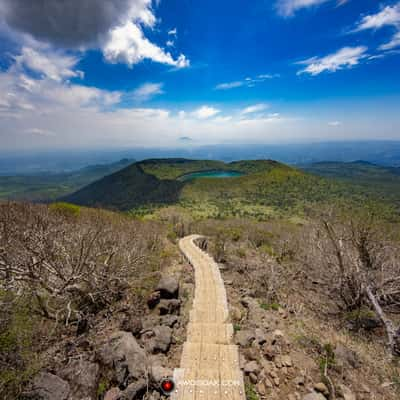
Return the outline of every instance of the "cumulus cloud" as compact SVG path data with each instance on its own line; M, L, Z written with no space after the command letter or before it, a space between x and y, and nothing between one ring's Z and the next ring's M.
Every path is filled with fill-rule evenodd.
M24 111L29 112L42 112L59 107L109 107L119 102L121 98L121 92L107 91L92 87L71 83L69 78L81 75L75 68L76 59L58 54L49 54L47 49L40 51L27 48L23 48L20 54L15 57L15 61L8 70L0 73L0 114L5 113Z
M355 47L345 47L332 54L322 57L315 57L296 63L302 65L306 65L306 67L298 72L298 74L306 73L314 76L326 72L335 72L347 68L351 68L359 64L361 60L367 57L367 47L363 46L359 46Z
M114 29L110 34L110 36L103 49L106 60L112 63L124 62L131 66L140 62L145 59L149 59L156 62L173 66L179 68L183 68L189 66L189 60L182 54L175 60L170 53L163 50L163 49L149 41L144 35L140 27L129 20L126 24Z
M152 98L157 95L163 94L164 92L162 88L163 88L163 84L161 83L144 83L139 87L132 92L132 96L133 100L140 102L146 101Z
M49 51L43 51L41 52L32 48L27 47L23 47L20 55L16 56L15 59L19 65L21 65L41 75L56 81L60 81L66 78L78 77L83 78L83 72L75 69L74 68L78 61L77 57L63 55L63 54L56 53ZM29 80L24 83L29 85Z
M105 1L91 0L80 1L48 0L33 1L29 0L0 0L0 8L5 21L11 28L29 34L35 38L59 46L77 48L91 46L100 41L113 28L125 22L129 18L151 26L155 23L155 17L151 10L151 0L109 0Z
M317 6L332 0L278 0L276 4L276 9L277 7L278 14L284 17L290 17L294 15L298 11L304 8L308 8ZM340 6L348 2L348 0L337 0L336 2L338 6Z
M143 32L143 27L154 28L157 21L152 5L152 0L109 0L105 1L91 0L80 1L48 0L33 1L29 0L0 0L0 12L4 21L12 30L20 32L37 41L58 47L78 49L100 48L103 52L106 60L113 63L124 62L131 66L146 59L180 68L187 67L189 62L184 55L180 55L176 58L157 45L146 38Z
M216 109L216 108L205 105L195 110L192 114L195 118L200 119L207 119L212 117L220 113L220 110Z

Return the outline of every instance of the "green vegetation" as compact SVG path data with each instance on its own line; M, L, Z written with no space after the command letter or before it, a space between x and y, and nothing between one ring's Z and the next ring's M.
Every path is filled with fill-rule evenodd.
M280 304L275 302L271 302L273 303L262 303L261 302L260 307L265 310L269 310L278 311L280 307Z
M249 400L259 400L259 397L253 385L249 383L246 383L245 385L246 399Z
M134 208L150 204L166 204L173 203L178 201L180 191L183 185L179 182L174 180L160 180L154 176L148 174L143 171L139 164L135 163L111 175L106 176L98 181L91 184L71 195L64 197L63 200L71 203L94 207L101 207L125 211L128 211Z
M139 164L143 171L147 173L155 176L159 179L169 179L171 180L176 179L182 175L193 172L201 171L220 170L227 170L232 169L226 164L220 161L204 160L171 159L151 159L140 162Z
M80 215L81 208L80 207L76 205L63 202L56 202L58 203L54 203L49 206L50 211L51 211L62 214L66 216L71 216L76 217Z
M62 197L61 201L80 205L125 211L137 218L162 218L163 209L173 206L180 215L188 215L196 219L217 218L248 218L264 221L274 218L291 218L301 225L314 210L322 205L336 203L357 204L375 203L380 214L393 215L393 211L398 212L400 205L400 174L396 174L394 169L378 167L365 163L353 163L345 174L347 178L340 177L334 179L328 176L337 173L338 168L336 163L319 163L312 171L321 174L324 169L332 172L326 173L327 178L314 175L271 160L240 161L229 163L207 160L167 159L151 159L132 164L125 168L88 185L72 194ZM179 180L182 175L199 171L213 171L211 170L236 171L245 175L231 178L219 178L195 179L183 182ZM265 253L274 257L275 253L268 240L255 246L262 247ZM369 176L377 181L386 177L382 184L372 188L366 184ZM360 174L366 182L359 178Z
M35 353L32 347L37 327L37 322L30 312L26 298L18 298L11 293L2 290L0 293L0 301L3 308L0 321L0 396L2 392L15 394L20 390L37 370L38 365ZM8 368L2 368L1 365L8 365Z
M381 199L394 204L400 209L400 168L390 167L384 167L366 162L361 161L347 163L339 162L322 162L309 165L302 167L304 171L327 178L353 185L369 197L377 197Z
M26 176L0 176L0 199L40 201L51 201L73 192L97 180L106 175L110 174L119 170L130 164L131 160L124 159L118 162L111 164L89 166L74 172L53 174L49 173L45 174L38 174Z

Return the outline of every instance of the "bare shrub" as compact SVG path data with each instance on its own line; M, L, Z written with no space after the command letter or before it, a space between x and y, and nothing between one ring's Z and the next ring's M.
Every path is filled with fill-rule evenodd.
M11 290L15 293L30 294L33 300L32 309L43 317L67 324L78 321L110 304L121 297L128 284L145 264L145 258L152 245L157 245L157 239L146 236L134 222L113 214L106 214L95 211L87 211L79 216L69 210L65 213L65 207L58 208L26 204L9 204L0 204L0 271L1 287L5 290Z
M315 249L309 257L315 261L320 260L321 264L318 273L327 284L331 298L335 300L338 307L342 312L360 311L364 307L371 307L385 327L387 335L387 343L392 354L400 355L400 326L395 329L394 322L386 315L400 312L400 247L395 235L396 227L377 218L373 208L366 207L361 210L348 210L344 213L331 209L324 212L319 222L310 232L310 242Z

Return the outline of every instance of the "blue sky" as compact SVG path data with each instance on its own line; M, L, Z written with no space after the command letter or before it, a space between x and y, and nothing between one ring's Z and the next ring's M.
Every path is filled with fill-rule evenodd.
M141 146L173 147L220 143L263 143L366 139L400 139L400 1L344 0L222 0L218 1L170 0L110 0L106 2L45 0L40 3L23 0L0 0L0 146L5 149L134 147Z

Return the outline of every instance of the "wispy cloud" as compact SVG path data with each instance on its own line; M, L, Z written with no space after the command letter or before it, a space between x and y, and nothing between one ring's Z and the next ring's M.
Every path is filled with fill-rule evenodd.
M394 49L398 47L400 47L400 31L398 31L392 38L390 41L380 46L379 49L385 51Z
M357 25L355 31L359 31L371 29L379 29L385 26L392 25L390 26L400 27L400 2L392 6L386 6L380 11L378 13L364 16L361 20Z
M162 88L163 88L163 84L161 83L145 83L133 91L132 94L133 100L141 102L146 101L152 98L157 95L163 94L164 92Z
M244 81L235 81L231 82L223 83L217 85L215 88L217 90L227 90L240 87L245 85L246 82Z
M242 115L246 115L255 113L259 113L264 111L269 107L268 105L264 103L259 103L261 104L257 104L244 108L241 112Z
M338 127L342 125L343 124L339 121L330 121L329 123L328 121L328 126L333 127Z
M290 17L294 15L298 11L305 8L315 7L332 0L277 0L276 7L278 14L284 17ZM350 0L336 0L337 7L343 5Z
M322 57L313 57L309 59L298 62L297 64L307 66L298 72L298 75L306 73L314 76L326 72L335 72L342 69L351 68L359 64L361 60L367 57L366 51L367 53L368 48L364 46L360 46L356 47L345 47L332 54Z
M391 6L387 6L383 8L378 12L374 14L367 15L363 17L352 32L358 32L366 30L377 30L387 26L392 26L396 31L391 40L390 41L379 46L379 50L383 51L392 50L400 46L400 2Z
M241 87L253 87L257 84L264 82L271 79L278 78L280 77L280 74L261 74L255 77L248 77L242 80L240 80L229 82L217 84L215 87L216 90L228 90Z

